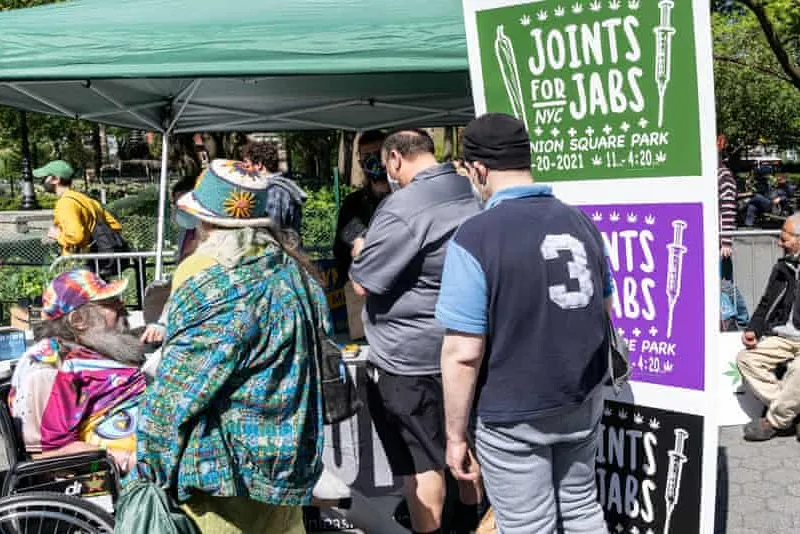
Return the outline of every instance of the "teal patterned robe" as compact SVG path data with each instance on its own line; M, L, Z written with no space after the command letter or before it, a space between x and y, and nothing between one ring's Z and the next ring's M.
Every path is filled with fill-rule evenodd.
M311 302L326 331L330 330L329 313L322 288L309 277L310 299L295 261L271 245L262 254L243 258L232 270L217 265L190 278L175 291L168 304L168 324L163 355L154 383L147 389L137 434L138 458L160 483L169 481L183 502L195 489L214 496L240 496L275 505L302 505L310 503L311 492L322 471L323 428L320 383L313 353Z

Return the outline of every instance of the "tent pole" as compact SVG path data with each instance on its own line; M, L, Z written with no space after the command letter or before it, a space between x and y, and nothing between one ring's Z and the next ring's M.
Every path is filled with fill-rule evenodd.
M161 164L159 188L158 218L157 227L156 255L155 262L155 280L159 281L162 280L163 268L163 259L165 232L166 201L168 186L168 169L169 131L162 131L162 145Z

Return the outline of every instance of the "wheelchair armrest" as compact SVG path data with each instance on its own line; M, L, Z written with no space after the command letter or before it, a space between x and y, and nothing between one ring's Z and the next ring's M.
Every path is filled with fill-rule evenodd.
M46 473L58 470L68 470L72 468L88 465L95 462L103 462L116 469L116 465L105 450L99 450L95 451L89 451L66 455L35 459L18 463L13 471L18 476L27 476Z
M120 474L114 460L103 450L96 450L67 455L31 460L17 463L7 474L3 484L2 495L9 495L15 490L20 479L40 475L46 475L61 471L69 471L78 468L88 466L94 463L102 463L108 470L114 482L114 493L118 494L120 486Z

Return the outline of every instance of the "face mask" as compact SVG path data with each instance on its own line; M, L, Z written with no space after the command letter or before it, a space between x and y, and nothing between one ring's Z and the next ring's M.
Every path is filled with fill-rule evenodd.
M472 193L475 199L479 204L481 208L482 209L483 209L485 201L484 202L483 194L474 183L471 182L471 185Z
M367 177L372 180L378 180L385 179L386 175L386 171L381 162L380 154L367 154L360 162L363 170Z
M175 223L180 227L187 230L196 228L198 222L197 218L188 213L181 210L177 210L175 216Z
M395 179L387 175L387 179L389 183L392 192L395 192L401 189L402 186L401 186L400 182Z
M56 193L56 184L50 180L46 180L43 185L45 192L52 194Z

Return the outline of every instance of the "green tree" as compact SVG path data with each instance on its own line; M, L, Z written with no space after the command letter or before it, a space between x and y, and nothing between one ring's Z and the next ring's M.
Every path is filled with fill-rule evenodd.
M800 90L800 3L796 0L734 0L737 4L746 8L755 16L766 40L775 57L780 68L788 80L796 89Z
M797 145L800 131L800 94L782 68L769 44L757 17L749 10L730 7L716 10L712 18L714 42L716 104L718 129L727 137L734 156L747 147L762 143L784 147Z

